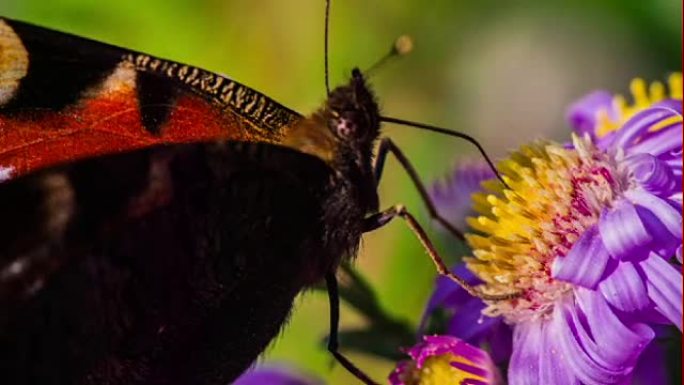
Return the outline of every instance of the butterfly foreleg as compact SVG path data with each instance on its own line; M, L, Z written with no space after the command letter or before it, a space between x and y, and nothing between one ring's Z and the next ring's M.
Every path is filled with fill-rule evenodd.
M389 138L382 138L379 145L377 155L374 162L373 169L376 183L379 183L387 156L392 153L408 175L419 194L425 205L431 218L436 221L454 236L462 241L465 239L462 232L441 216L436 207L414 167L396 144ZM382 219L382 215L377 219Z

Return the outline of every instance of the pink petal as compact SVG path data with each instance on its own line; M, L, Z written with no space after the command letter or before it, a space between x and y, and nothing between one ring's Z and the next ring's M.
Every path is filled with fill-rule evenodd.
M623 262L618 264L617 268L599 284L599 289L607 301L615 307L623 311L630 312L637 310L646 308L651 303L648 296L645 283L632 263L628 262Z
M593 226L584 232L576 242L568 254L563 257L556 257L552 265L552 276L557 279L567 281L585 287L592 289L596 287L604 272L607 263L609 259L609 255L599 238L596 226Z
M600 218L599 223L599 227L601 238L606 249L613 258L620 260L632 260L644 258L648 255L649 250L646 246L651 242L652 238L641 221L634 206L629 202L622 200L617 203L616 207L603 213Z
M646 278L646 284L648 295L655 304L657 310L681 330L682 330L682 300L683 296L682 289L682 272L656 254L652 254L650 257L640 262L639 266L642 270Z

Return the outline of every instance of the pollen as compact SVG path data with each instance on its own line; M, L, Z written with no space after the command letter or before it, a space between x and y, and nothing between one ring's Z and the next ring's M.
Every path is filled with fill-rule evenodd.
M613 100L613 112L603 110L598 113L596 132L599 137L604 136L616 130L638 112L643 110L667 98L677 99L681 100L682 96L682 73L674 73L669 76L666 87L662 82L656 81L649 84L641 78L633 79L630 85L630 92L632 96L632 103L629 103L625 97L621 95L616 95ZM663 121L651 128L652 131L656 131L663 127L669 126L676 123L682 122L682 116L676 116Z
M488 316L503 316L508 322L515 323L533 318L549 316L556 302L571 294L572 285L552 278L551 267L554 259L564 257L585 230L598 222L602 208L608 207L627 186L626 173L618 169L617 162L596 148L588 137L573 137L574 148L567 148L556 143L540 142L523 147L500 165L500 170L510 190L493 181L484 182L485 192L473 195L474 205L479 216L467 220L475 232L466 236L474 257L465 258L468 267L485 282L483 289L486 293L497 295L517 291L523 295L509 301L490 302L484 312Z

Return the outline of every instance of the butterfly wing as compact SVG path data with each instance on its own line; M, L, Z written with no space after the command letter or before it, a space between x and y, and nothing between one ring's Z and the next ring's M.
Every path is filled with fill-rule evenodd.
M80 159L166 144L226 140L277 143L282 139L284 130L302 117L258 92L225 77L197 68L5 18L0 18L0 181L27 174L39 169Z
M329 268L330 258L342 253L325 247L322 195L330 177L329 167L317 158L286 148L262 143L228 142L171 145L91 158L39 171L0 185L0 309L0 371L5 384L212 384L227 384L250 365L282 327L297 293Z

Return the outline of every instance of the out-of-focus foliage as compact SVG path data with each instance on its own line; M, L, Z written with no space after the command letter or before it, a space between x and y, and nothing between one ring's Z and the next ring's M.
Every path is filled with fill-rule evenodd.
M387 0L332 0L330 70L333 84L344 82L353 66L367 68L384 53L398 35L407 33L413 36L417 47L412 54L379 70L372 79L385 114L458 128L478 138L495 157L533 137L559 137L563 129L563 108L573 99L595 88L621 89L634 75L656 80L681 67L681 0L539 1ZM1 0L0 14L125 46L224 73L267 94L304 114L314 110L324 98L323 67L323 0L99 0ZM379 304L393 316L415 326L431 288L435 271L418 243L399 220L364 239L357 265L376 290ZM263 360L288 361L327 379L329 384L350 384L351 377L334 363L320 343L328 328L326 297L318 292L303 293L289 324ZM474 149L457 141L401 127L386 127L385 134L393 137L412 160L426 181L441 176L451 167L455 153L476 157ZM407 178L391 160L381 186L382 207L402 201L427 225L425 211ZM356 363L380 381L390 372L393 362L352 354ZM362 317L348 309L342 315L342 328L355 329L363 323ZM442 250L453 253L452 241L431 230Z

